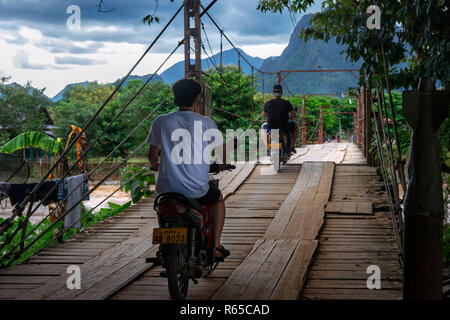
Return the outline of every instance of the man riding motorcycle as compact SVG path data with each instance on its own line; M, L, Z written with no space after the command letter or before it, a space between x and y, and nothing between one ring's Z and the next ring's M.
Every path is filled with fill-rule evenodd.
M201 85L192 79L183 79L176 82L173 86L174 101L179 109L174 112L158 116L153 123L147 141L149 145L148 158L153 169L158 170L156 193L174 192L182 194L187 197L195 200L203 206L212 205L214 216L214 240L216 248L216 259L224 259L231 253L222 246L220 241L226 214L224 199L220 190L213 184L209 183L210 158L211 154L202 151L213 141L202 141L200 146L194 142L189 141L189 148L183 149L183 156L179 154L178 150L180 134L185 133L190 137L195 137L199 128L204 132L211 130L218 130L217 126L213 120L195 112L201 103ZM184 160L195 159L192 161L180 161L180 157ZM218 165L220 169L227 165ZM199 154L202 161L197 161ZM161 151L159 163L159 151Z
M273 94L274 98L266 103L262 114L263 118L267 118L267 122L262 125L263 132L262 133L264 142L267 144L267 134L269 134L271 129L277 129L286 134L288 138L289 150L292 153L296 153L295 145L298 135L298 124L294 121L289 119L289 115L294 120L297 116L295 110L290 102L282 98L283 87L277 83L273 88Z

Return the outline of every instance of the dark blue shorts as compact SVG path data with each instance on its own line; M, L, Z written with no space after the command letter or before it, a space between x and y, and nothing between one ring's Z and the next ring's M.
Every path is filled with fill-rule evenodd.
M295 131L295 127L296 125L295 121L291 120L288 120L288 127L283 129L280 129L280 131L286 134L289 134ZM267 133L270 133L270 129L268 128L268 124L266 123L264 123L263 126Z

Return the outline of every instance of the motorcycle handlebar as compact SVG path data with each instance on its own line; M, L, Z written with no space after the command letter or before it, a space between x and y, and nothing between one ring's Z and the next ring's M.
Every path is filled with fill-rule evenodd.
M233 170L237 167L233 165L226 165L224 168L220 169L219 168L219 164L215 163L214 163L210 165L210 169L209 172L212 173L218 173L221 171L229 170ZM153 171L157 171L159 170L153 167L150 167L150 170Z

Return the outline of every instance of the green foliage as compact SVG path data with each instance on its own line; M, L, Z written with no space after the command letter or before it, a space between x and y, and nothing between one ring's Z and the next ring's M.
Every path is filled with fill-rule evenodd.
M22 256L18 257L13 261L13 265L22 263L28 259L35 254L50 242L53 238L55 230L63 226L63 222L59 222L54 226L30 247ZM45 219L42 224L27 237L24 244L25 248L27 246L34 240L46 229L51 225L49 219ZM0 260L20 243L22 234L22 231L19 231L15 236L10 243L5 246L0 253ZM19 226L20 222L25 220L24 216L14 220L11 227L4 233L0 239L0 243L4 243L7 237L13 233ZM35 226L31 222L28 222L27 229L28 234ZM64 239L68 238L68 234L66 234ZM4 220L0 219L0 223Z
M11 154L18 150L26 148L33 147L39 148L45 151L55 153L59 153L64 150L64 146L61 138L54 139L44 133L38 132L26 132L17 136L8 142L4 145L0 147L0 152L4 153Z
M232 65L224 67L220 72L213 69L206 70L207 75L204 79L212 90L212 97L213 107L218 108L213 110L213 118L219 128L223 133L227 129L236 129L240 128L245 129L252 125L252 82L251 75L244 74L241 69L239 73L237 66ZM255 97L255 115L260 116L262 109L262 103L261 96Z
M155 175L147 168L143 169L139 167L128 166L123 169L121 176L122 176L120 185L122 190L126 192L131 192L132 203L137 203L143 198L148 198L153 192L150 190L151 186L155 184Z
M153 119L160 114L170 112L173 108L173 97L170 86L159 81L149 83L143 90L112 125L88 153L88 157L105 156L111 153L126 137L152 110L166 99L160 108L151 119L147 121L112 155L113 158L124 157L134 150L146 137L151 126ZM58 136L67 137L71 130L66 124L84 127L100 106L112 92L112 85L91 84L76 86L65 92L63 99L56 103L50 111L54 119L56 126L60 128L57 132ZM87 143L90 144L107 126L143 85L142 79L131 80L117 93L86 131Z
M350 97L342 98L327 96L311 96L306 98L306 128L308 139L312 137L312 141L318 138L316 133L314 137L311 135L318 130L318 125L320 117L320 107L323 106L323 117L324 137L330 137L339 133L339 118L341 118L342 133L348 132L353 132L353 118L352 114L346 113L335 113L338 112L353 112L356 107L356 100ZM303 100L303 96L297 95L288 98L294 106L298 108L297 115L300 117L299 122L299 126L301 129L301 113Z
M121 213L127 208L131 206L131 201L123 205L119 205L108 201L108 208L101 208L97 213L88 212L86 208L83 207L82 220L82 226L85 228L98 223L103 220ZM13 261L12 265L20 264L24 262L48 245L53 239L57 232L63 228L65 222L61 221L57 223L29 248L22 256L18 257ZM24 243L24 247L27 246L51 225L51 224L48 218L42 222L42 224L27 237ZM5 246L0 253L0 260L20 243L22 234L22 231L19 231L8 245ZM4 243L8 236L12 234L19 226L19 223L25 220L24 216L14 220L10 228L0 238L0 243ZM72 228L65 231L63 235L63 240L65 241L79 233L76 228ZM27 230L27 234L31 230L35 228L35 225L28 221ZM5 220L0 218L0 224Z
M24 132L33 131L43 132L42 126L45 121L45 114L40 110L40 106L46 106L51 104L50 100L43 94L45 89L39 90L33 88L29 82L23 87L15 83L11 84L7 84L8 78L0 78L0 146L16 136Z
M450 51L448 41L450 11L448 7L448 1L438 0L413 1L405 0L396 1L384 0L364 0L360 1L348 0L341 1L323 0L322 5L323 11L314 15L311 21L312 27L303 30L301 36L304 40L317 39L328 41L335 36L338 44L346 45L347 58L354 62L362 60L361 74L363 81L366 77L378 84L376 74L379 70L381 43L384 47L388 67L396 65L407 60L409 54L414 53L415 63L409 64L405 70L392 70L391 82L398 88L411 86L416 87L419 77L432 77L440 80L447 85L450 78L450 72L448 65ZM314 2L310 0L293 1L289 0L260 0L258 8L263 11L281 12L285 9L295 12L304 12ZM368 15L365 10L371 5L377 5L382 9L381 30L369 30L366 25Z
M82 214L83 218L82 219L82 224L85 228L95 224L107 218L117 215L121 213L127 208L131 206L131 201L124 204L125 205L120 205L110 202L108 202L108 208L102 208L97 212L94 213L84 210Z

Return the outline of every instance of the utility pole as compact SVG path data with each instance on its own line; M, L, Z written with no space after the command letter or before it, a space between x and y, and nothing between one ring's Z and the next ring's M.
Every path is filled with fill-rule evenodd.
M201 82L202 71L201 66L201 43L200 20L200 0L184 0L184 27L185 37L184 41L185 51L185 78L193 78L198 81ZM191 38L194 42L194 64L191 64L191 57L192 53L191 46Z
M211 88L202 81L201 49L201 32L200 25L201 27L200 14L201 4L200 0L184 0L184 32L185 36L184 40L185 52L185 78L189 78L194 79L200 83L202 87L203 98L200 110L196 110L196 112L209 117L212 115L212 99ZM191 39L194 43L194 52L192 52L191 45ZM194 55L194 64L191 64L191 56Z

